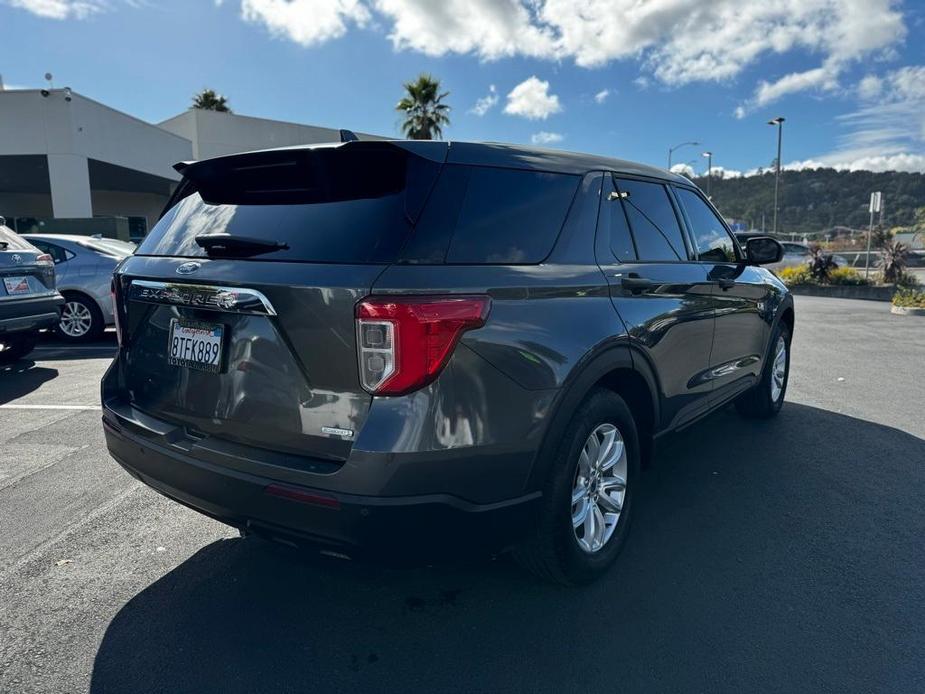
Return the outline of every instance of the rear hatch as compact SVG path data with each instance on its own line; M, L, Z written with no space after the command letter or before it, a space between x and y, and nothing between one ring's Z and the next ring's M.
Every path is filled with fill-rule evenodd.
M14 301L53 293L55 286L54 266L50 258L7 227L0 225L0 301Z
M445 145L421 146L392 143L351 142L342 145L251 153L209 160L179 167L184 177L168 211L116 275L122 339L119 368L122 398L141 411L184 428L191 438L211 436L257 448L344 461L367 413L372 397L360 387L357 365L354 306L396 256L409 235L445 158Z

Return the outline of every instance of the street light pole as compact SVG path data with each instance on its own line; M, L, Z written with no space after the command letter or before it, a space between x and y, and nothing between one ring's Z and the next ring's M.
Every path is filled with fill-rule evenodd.
M773 233L776 235L778 231L779 200L780 177L781 169L782 125L786 118L782 117L777 117L767 122L770 125L776 125L778 130L776 168L774 202Z
M682 147L687 146L697 146L701 144L700 142L692 141L687 142L683 142L674 146L668 148L668 170L670 171L672 163L672 158L673 152Z
M712 168L712 151L706 151L701 155L708 158L708 168L707 193L707 197L710 198L711 194Z

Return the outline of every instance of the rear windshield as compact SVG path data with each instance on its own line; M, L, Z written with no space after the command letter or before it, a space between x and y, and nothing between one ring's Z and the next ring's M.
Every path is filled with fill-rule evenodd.
M221 233L287 244L288 248L254 256L261 260L301 261L335 263L392 263L418 217L438 171L440 165L391 146L353 150L302 150L261 153L204 162L192 166L185 187L193 191L172 207L139 246L136 255L205 257L207 252L196 243L196 236Z
M32 251L36 250L31 244L20 236L10 228L0 225L0 250L13 250Z

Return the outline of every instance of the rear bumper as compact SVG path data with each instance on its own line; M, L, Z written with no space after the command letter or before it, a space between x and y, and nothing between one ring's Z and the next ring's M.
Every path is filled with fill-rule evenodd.
M6 299L0 302L0 334L31 331L55 327L60 319L60 308L64 302L63 297L57 293L38 297L15 299Z
M172 446L155 443L122 424L118 415L104 406L103 424L107 445L113 458L133 476L167 497L229 525L292 541L335 548L346 552L389 556L430 557L456 554L461 551L488 552L504 549L526 536L535 525L540 493L491 504L475 504L447 493L402 497L356 495L285 482L242 470L239 460L234 468L193 457Z

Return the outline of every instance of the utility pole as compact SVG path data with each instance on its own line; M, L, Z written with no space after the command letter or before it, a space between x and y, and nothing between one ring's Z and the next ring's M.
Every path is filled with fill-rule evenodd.
M707 197L710 198L711 196L712 167L712 151L706 151L701 155L708 158L708 170L707 174L708 178L707 185Z
M767 122L770 125L776 125L778 130L776 168L774 200L773 233L776 235L778 231L779 202L780 179L781 171L782 130L782 125L785 120L785 117L777 117Z
M871 193L869 208L870 217L869 228L867 238L867 249L865 263L865 279L869 278L872 231L875 213L881 212L882 206L882 194L880 191Z

